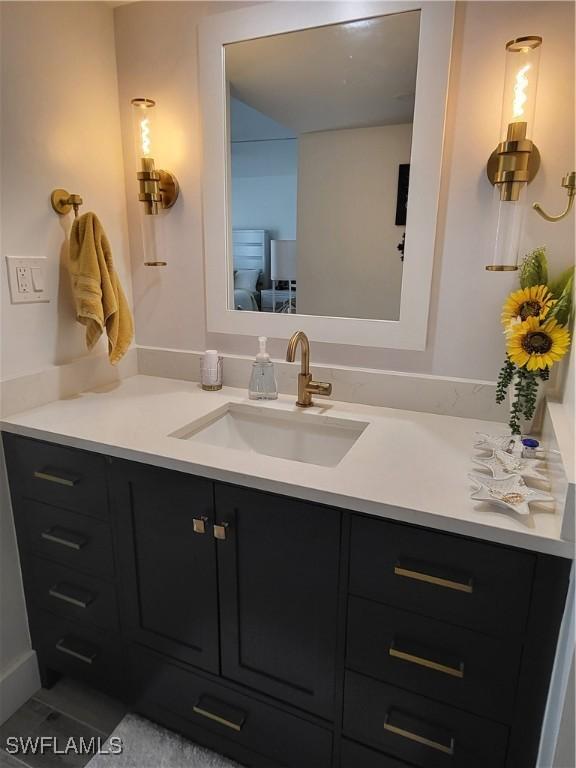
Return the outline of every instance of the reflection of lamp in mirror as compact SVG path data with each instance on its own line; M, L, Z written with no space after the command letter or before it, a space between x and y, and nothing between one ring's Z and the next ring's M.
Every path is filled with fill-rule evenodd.
M179 192L178 182L172 173L155 167L154 152L154 129L155 101L147 98L136 98L131 101L132 106L139 191L138 200L143 203L143 215L141 222L146 266L163 266L167 263L157 257L157 226L151 221L145 220L150 216L157 216L159 212L159 204L164 209L170 209L177 200Z
M517 269L518 251L525 204L524 186L532 180L539 169L540 157L538 150L531 140L533 130L540 54L542 38L537 36L525 36L506 43L506 65L500 142L488 161L487 170L488 178L495 187L494 216L496 230L492 264L485 268L491 271L509 271Z
M297 251L296 244L296 240L271 240L271 266L270 275L272 283L272 311L276 313L276 284L280 281L287 281L288 285L288 299L287 303L283 303L283 310L290 314L295 311L292 298L293 284L296 280L296 257Z

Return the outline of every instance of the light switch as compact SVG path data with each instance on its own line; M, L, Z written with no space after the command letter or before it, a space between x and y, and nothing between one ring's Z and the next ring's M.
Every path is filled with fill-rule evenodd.
M46 257L23 257L7 256L6 260L11 298L12 303L25 303L50 302L46 285L46 271L48 261Z
M45 284L43 272L42 268L36 267L31 268L32 280L32 284L34 292L39 293L44 292L45 288Z

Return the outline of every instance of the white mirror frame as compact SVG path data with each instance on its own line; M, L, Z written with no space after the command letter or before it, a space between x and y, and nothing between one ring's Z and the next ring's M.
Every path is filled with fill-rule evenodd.
M203 138L203 183L207 318L208 331L228 334L265 335L283 339L302 328L313 341L388 348L423 350L426 344L442 160L445 116L453 31L454 3L400 0L376 2L320 2L268 3L207 17L200 26L200 79ZM229 310L228 301L232 291L230 197L227 96L224 45L236 42L310 28L420 9L420 34L411 156L411 167L400 312L398 321Z

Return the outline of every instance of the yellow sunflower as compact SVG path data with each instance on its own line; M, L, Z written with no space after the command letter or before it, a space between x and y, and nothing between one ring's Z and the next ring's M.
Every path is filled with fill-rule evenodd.
M530 317L525 321L510 327L510 332L507 338L507 352L510 360L519 367L525 367L529 371L543 370L550 367L567 353L570 345L570 333L566 327L558 324L555 319L550 319L540 324L538 317Z
M502 323L507 330L509 324L518 318L522 321L526 320L530 317L535 317L542 321L547 315L555 302L547 286L545 285L537 285L531 287L520 289L511 293L506 300L503 307L501 318Z

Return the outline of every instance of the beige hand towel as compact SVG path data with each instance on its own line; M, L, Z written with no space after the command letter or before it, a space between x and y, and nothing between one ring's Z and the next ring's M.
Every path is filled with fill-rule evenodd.
M110 245L102 226L96 215L88 212L76 219L71 227L68 266L71 279L77 319L81 323L86 326L86 341L88 349L92 349L106 328L108 338L110 363L116 364L126 352L133 338L133 321L126 298L114 267Z

